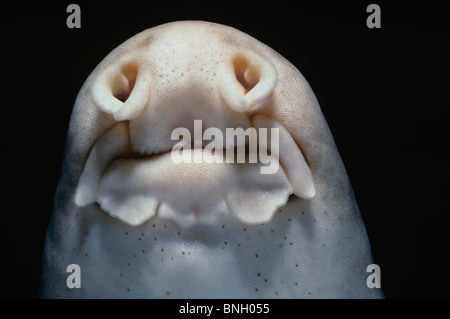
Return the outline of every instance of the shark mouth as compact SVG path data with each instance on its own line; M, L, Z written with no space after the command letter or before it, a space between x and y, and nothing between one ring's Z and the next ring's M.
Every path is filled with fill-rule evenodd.
M178 154L185 159L201 158L201 161L174 161L173 151L167 149L151 154L143 149L133 150L133 144L130 140L130 124L125 122L119 123L100 137L92 149L87 160L79 182L75 197L76 205L83 206L98 203L103 211L131 226L141 225L156 215L164 219L168 219L186 227L198 222L213 224L225 215L233 215L245 224L257 224L269 222L279 207L284 206L291 194L304 199L312 198L315 194L311 172L300 150L290 134L281 124L263 115L256 115L251 118L251 127L268 129L269 133L275 128L278 133L278 141L269 134L266 159L255 162L250 160L251 154L246 146L245 161L231 161L226 159L227 147L223 152L209 151L207 145L196 145L179 150ZM268 174L261 173L269 165L279 168ZM263 147L260 142L257 152L262 153ZM274 143L278 143L276 149Z

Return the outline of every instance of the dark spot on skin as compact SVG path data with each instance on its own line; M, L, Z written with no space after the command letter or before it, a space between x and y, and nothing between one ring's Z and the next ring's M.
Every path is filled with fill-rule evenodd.
M325 209L324 213L327 214L327 211Z
M140 236L139 238L138 236L138 240L141 240Z
M128 232L124 233L127 235L128 235Z
M325 247L325 244L322 244L323 247Z
M246 231L246 228L243 228L243 231Z
M281 249L283 246L282 244L279 245Z
M120 274L120 277L123 277L123 274Z
M152 227L155 228L155 224L153 224Z
M246 238L246 239L250 239L248 235Z
M290 243L291 247L293 244L291 241Z
M138 256L134 255L135 258Z
M291 222L291 219L289 217L288 221Z
M128 287L127 289L128 293L130 290Z
M328 231L328 229L325 230Z
M86 254L85 252L85 256L88 256L87 252Z
M298 264L294 265L297 267L298 267Z
M272 228L271 230L272 234L274 231Z
M127 262L128 266L132 265L128 262L128 264Z
M157 238L155 236L154 241L157 241Z
M163 250L165 249L161 248L161 252L165 251Z
M262 231L257 232L261 235L262 233Z
M185 255L185 252L183 250L182 255Z
M241 244L239 242L238 247L241 247Z
M142 233L142 236L146 235L144 234L146 233Z
M264 280L267 284L268 280L267 279Z
M167 228L167 226L165 225L162 227Z
M225 225L222 225L222 229L226 228L225 227Z
M316 219L314 219L313 222L316 222Z
M311 295L311 292L308 292L308 295Z
M227 242L225 240L224 244L227 245Z
M180 236L180 232L178 232L177 235Z
M260 273L258 273L257 276L260 277Z
M258 258L258 254L255 254L255 257Z
M142 250L143 253L145 253L145 250Z
M278 292L275 292L275 295L278 295Z
M284 240L287 240L287 237L284 237Z
M188 255L191 255L190 251L189 253L188 251Z
M168 291L165 293L168 295L170 295L170 292Z
M181 77L185 76L184 75L184 73L181 73Z
M304 210L303 212L302 210L302 214L305 214Z

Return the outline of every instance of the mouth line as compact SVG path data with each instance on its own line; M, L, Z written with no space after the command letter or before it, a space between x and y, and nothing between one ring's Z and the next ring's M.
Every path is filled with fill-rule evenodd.
M121 156L114 159L120 158L125 159L151 160L156 159L162 156L170 154L175 151L171 147L171 149L163 151L153 153L139 152L133 152L132 154L125 156ZM235 146L232 148L222 148L220 152L215 149L211 150L211 155L215 156L221 153L225 162L227 158L227 154L233 154L233 162L230 162L230 164L237 163L242 163L237 160L239 146ZM179 152L202 151L207 150L206 145L200 146L195 145L191 145L191 147L186 147L178 151ZM253 153L249 149L247 142L244 146L244 153L246 157ZM267 150L267 156L271 156L272 154L271 150ZM255 152L259 154L260 148L259 150L259 146ZM260 161L255 163L261 163Z
M224 161L227 163L245 163L247 159L251 163L261 163L266 164L271 156L279 160L279 128L267 127L259 127L249 126L245 128L239 127L229 127L220 129L215 127L209 127L203 130L202 120L194 120L194 127L193 131L183 127L179 127L172 130L171 140L167 141L154 139L150 142L144 138L143 140L139 140L137 135L134 140L129 135L130 145L130 153L123 158L146 159L150 160L166 154L171 153L173 159L175 163L180 163L181 159L174 159L178 156L181 156L184 163L188 163L189 152L201 150L207 152L221 163ZM160 148L156 145L167 145ZM177 139L179 141L174 144Z

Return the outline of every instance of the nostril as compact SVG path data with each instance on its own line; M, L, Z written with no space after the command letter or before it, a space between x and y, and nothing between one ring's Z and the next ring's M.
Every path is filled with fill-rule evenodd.
M116 121L130 120L138 117L147 104L149 96L149 90L146 89L148 85L149 79L148 72L143 72L140 65L134 56L129 56L113 62L101 71L94 81L91 91L93 101L98 107L102 111L113 115Z
M121 68L120 72L116 74L114 79L112 82L112 93L114 97L124 103L129 97L135 85L138 71L138 67L136 63L134 63L125 65Z
M115 99L116 98L123 103L128 99L129 95L129 93L127 92L121 92L123 91L119 92L115 94L114 95Z
M258 83L260 79L260 75L258 71L255 67L251 65L245 57L241 56L236 56L233 61L234 70L237 81L242 85L245 90L245 93L247 93Z
M240 50L234 53L220 79L219 84L220 93L226 104L233 110L239 112L243 112L260 107L272 92L277 84L277 71L270 61L266 58L250 50Z

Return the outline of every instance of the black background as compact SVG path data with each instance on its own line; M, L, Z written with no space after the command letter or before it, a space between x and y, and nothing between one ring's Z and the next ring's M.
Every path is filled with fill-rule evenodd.
M381 6L381 29L369 29L366 25L368 0L351 4L297 1L239 2L145 1L99 2L71 1L81 6L81 29L68 29L66 24L68 0L52 3L19 3L2 7L1 24L2 33L1 156L1 255L0 289L2 298L37 298L42 247L53 204L53 198L60 172L69 118L77 93L92 70L114 48L140 31L164 23L179 20L205 20L232 26L251 35L274 49L294 64L310 83L320 103L350 177L371 243L375 262L380 265L382 285L386 298L449 298L449 226L445 219L450 212L448 205L450 187L448 126L450 107L447 98L449 87L449 29L444 9L440 4L427 1L420 5L407 2L385 3L373 1Z

